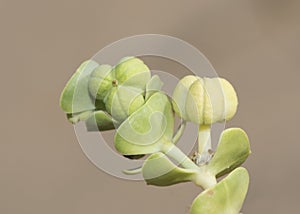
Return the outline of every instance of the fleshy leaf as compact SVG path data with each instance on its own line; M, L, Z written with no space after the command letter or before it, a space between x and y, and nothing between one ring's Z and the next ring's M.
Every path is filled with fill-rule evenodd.
M165 154L158 152L160 153L157 153L153 154L146 159L142 168L142 173L145 180L149 185L163 186L167 186L183 182L187 182L193 180L193 178L196 174L195 170L188 169L184 169L177 166L167 158Z
M170 101L166 95L160 92L157 92L149 98L147 102L124 121L120 126L117 131L114 139L115 147L121 154L126 155L148 154L151 153L159 152L164 142L171 140L173 135L174 117Z
M117 124L117 122L113 120L113 118L106 112L100 110L92 113L92 114L86 121L86 126L88 131L102 131L114 129Z
M224 179L220 182L214 186L204 191L199 195L195 199L191 207L191 214L239 214L241 209L248 190L249 182L249 176L247 170L241 167L236 169L232 172Z
M69 113L68 112L67 117L69 121L70 122L74 124L80 121L84 121L88 119L92 113L92 111L83 111L85 112L73 113Z
M89 60L84 62L83 62L67 83L61 95L60 100L60 106L65 113L75 113L82 112L95 109L94 101L91 98L89 94L88 85L89 78L94 69L98 66L100 66L95 61Z
M217 177L219 177L230 172L243 163L247 158L251 152L250 147L249 141L246 133L242 129L238 128L231 128L224 131L221 135L217 149L213 157L207 166L209 171Z
M163 83L160 79L158 75L154 75L149 81L146 86L146 89L145 100L148 100L151 95L158 91L160 91L163 85Z

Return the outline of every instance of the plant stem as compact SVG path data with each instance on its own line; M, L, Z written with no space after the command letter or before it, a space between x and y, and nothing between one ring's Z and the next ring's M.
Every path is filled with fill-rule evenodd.
M215 185L217 182L215 176L211 174L203 168L201 168L198 166L180 150L176 145L171 142L166 142L163 147L161 151L167 155L168 156L175 160L184 168L194 170L196 171L194 178L193 176L193 181L196 185L200 186L204 189L206 189L210 187Z
M210 133L211 128L210 125L199 125L198 140L198 153L199 157L197 161L198 166L199 165L202 165L208 162L211 158L211 151L212 147L211 142L211 131Z
M166 154L168 156L172 158L178 162L181 166L187 169L197 169L198 171L199 167L196 164L183 153L176 145L171 142L166 142L168 143L165 143L162 149L162 152Z
M184 130L186 126L186 121L183 121L180 125L177 131L172 140L174 144L176 144L182 135Z

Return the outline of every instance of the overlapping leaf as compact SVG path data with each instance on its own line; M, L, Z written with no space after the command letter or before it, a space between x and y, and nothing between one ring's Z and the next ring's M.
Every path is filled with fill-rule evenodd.
M165 186L167 186L183 182L185 182L193 180L197 173L197 171L195 170L189 169L185 169L177 166L172 162L162 153L155 153L148 157L143 166L142 169L143 176L148 185Z
M114 139L115 143L115 147L121 154L126 155L146 154L158 152L161 150L161 146L167 141L168 142L171 140L173 135L174 117L170 101L166 95L160 92L157 92L151 96L143 106L136 111L123 122L118 129Z
M219 142L217 149L213 157L209 163L207 167L210 172L218 177L219 177L230 172L243 163L247 158L251 152L250 147L249 141L246 133L242 129L238 128L231 128L224 131L221 136Z
M89 60L81 64L80 66L67 83L61 95L60 100L60 106L64 112L70 114L93 110L95 109L95 103L90 96L88 86L89 79L91 74L96 67L99 66L95 61Z

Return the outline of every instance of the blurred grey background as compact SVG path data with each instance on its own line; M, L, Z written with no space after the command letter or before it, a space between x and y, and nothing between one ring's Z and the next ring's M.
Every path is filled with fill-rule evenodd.
M199 193L199 189L191 183L182 184L166 188L147 186L142 182L130 182L112 177L97 169L84 155L78 143L72 126L67 122L63 113L59 108L59 95L66 82L82 61L93 56L97 51L112 42L131 35L148 33L165 34L177 37L190 43L199 49L212 63L219 75L231 81L237 90L240 102L238 115L226 126L239 126L246 130L251 140L252 154L245 164L251 174L251 183L249 192L243 208L244 214L261 213L299 213L299 151L300 147L298 134L300 101L299 102L300 30L300 0L239 0L147 1L93 1L63 0L59 1L31 0L24 1L0 0L0 16L1 96L0 187L0 213L7 214L42 214L116 213L187 213L193 198ZM180 71L161 65L160 69L175 73Z

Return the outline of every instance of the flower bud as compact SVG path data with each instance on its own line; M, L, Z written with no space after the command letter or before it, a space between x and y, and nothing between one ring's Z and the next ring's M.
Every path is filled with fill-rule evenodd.
M144 97L143 96L141 90L134 90L133 88L121 86L117 88L113 88L108 95L105 100L105 105L107 112L111 114L114 119L120 122L124 120L135 111L145 103Z
M98 100L103 101L103 100L110 90L112 86L113 77L111 72L112 70L112 66L105 64L99 66L93 71L89 80L89 91L91 95L95 100L95 98Z
M125 57L114 67L107 65L102 65L97 68L93 72L89 81L89 89L91 96L98 100L100 100L104 102L106 109L106 111L110 113L114 119L120 122L124 120L133 112L140 107L145 103L144 96L145 89L147 82L151 79L151 74L149 68L144 64L142 60L134 57Z
M185 120L193 122L197 124L203 124L208 125L212 124L216 122L222 122L230 120L236 112L238 103L237 96L235 91L231 84L226 80L222 78L202 78L195 76L189 75L180 80L174 91L173 96L173 106L176 113Z

